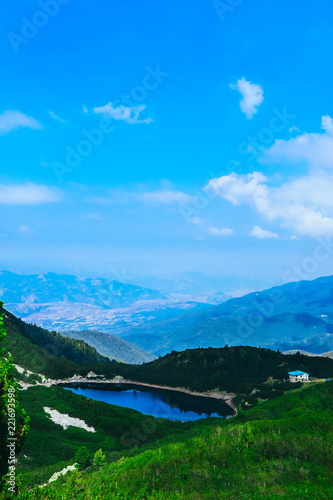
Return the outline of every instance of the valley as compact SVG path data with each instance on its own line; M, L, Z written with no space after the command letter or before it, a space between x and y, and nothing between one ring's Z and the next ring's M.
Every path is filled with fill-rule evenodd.
M18 458L18 499L69 500L73 497L86 500L92 497L131 499L215 498L218 490L219 498L248 498L261 500L264 493L284 495L295 500L312 489L313 480L308 479L319 473L324 478L315 492L330 493L331 431L333 361L330 351L332 331L330 311L331 278L322 283L303 282L298 297L294 290L278 288L292 305L287 313L280 299L272 308L272 291L258 292L214 306L207 306L185 313L118 330L117 335L95 330L57 332L27 322L3 308L4 326L7 333L3 345L14 358L12 373L19 387L17 397L30 418L28 435ZM301 370L310 374L310 382L290 383L288 373L295 370ZM74 466L81 452L90 457L79 470ZM241 476L237 468L240 456L244 465ZM97 466L93 457L104 456L103 463ZM196 472L198 450L200 450L200 472ZM286 348L306 345L308 351ZM315 442L327 458L320 459ZM10 499L4 489L0 500ZM308 307L307 292L313 305ZM262 311L258 317L258 302Z
M178 315L187 311L207 307L206 303L196 302L185 296L180 295L172 297L151 289L107 279L96 279L50 273L31 275L20 275L6 271L0 271L0 285L1 295L10 311L28 322L33 323L44 328L60 331L95 330L115 334L124 327L144 324L153 319L160 319Z

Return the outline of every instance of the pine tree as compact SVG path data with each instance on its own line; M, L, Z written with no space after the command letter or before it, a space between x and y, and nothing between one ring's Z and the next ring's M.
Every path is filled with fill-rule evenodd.
M75 457L76 467L79 471L85 469L91 465L91 456L89 451L87 447L85 446L81 446L77 451Z
M95 468L99 468L103 466L106 462L105 455L102 450L103 449L100 449L96 451L94 455L93 464Z
M241 441L243 445L243 447L249 448L249 447L254 441L254 437L251 426L249 422L247 422L244 426L244 428L241 437Z
M9 353L7 361L4 357L5 348L0 347L0 492L4 488L7 480L7 487L12 487L8 480L7 473L11 471L13 477L16 476L16 462L17 456L22 447L28 432L29 426L29 418L24 410L19 408L18 397L18 387L12 376L12 369L13 359ZM3 325L3 314L0 314L0 346L7 335ZM0 311L4 304L0 300ZM12 444L11 448L7 445Z

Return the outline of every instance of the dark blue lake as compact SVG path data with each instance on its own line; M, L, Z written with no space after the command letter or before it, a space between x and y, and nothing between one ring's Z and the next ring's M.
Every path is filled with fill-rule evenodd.
M77 394L85 396L92 399L136 410L144 414L153 416L159 418L164 418L172 420L191 421L209 417L226 417L232 415L233 411L227 404L220 400L212 398L199 396L195 396L180 392L161 389L157 389L144 386L127 384L84 384L77 383L73 384L66 384L65 388Z

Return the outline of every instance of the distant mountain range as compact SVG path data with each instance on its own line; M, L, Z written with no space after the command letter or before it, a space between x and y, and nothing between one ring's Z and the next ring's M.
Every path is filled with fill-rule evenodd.
M156 354L165 354L173 350L201 347L220 347L224 345L246 345L268 347L281 350L300 349L321 353L325 351L330 351L333 347L333 277L325 277L314 280L287 284L282 286L232 299L222 304L160 321L152 321L144 326L126 328L119 334L125 339Z
M114 280L85 278L70 275L51 273L28 275L22 275L2 270L0 274L0 283L1 297L9 311L30 323L34 323L42 327L55 330L97 330L115 334L118 328L130 325L139 325L153 319L170 317L191 310L199 309L208 305L179 298L172 298L160 292L151 289L129 284L125 284Z
M238 298L234 298L216 307L221 315L231 317L258 316L268 317L288 313L306 313L329 320L333 320L333 276L319 278L312 281L302 281L295 283L288 283L284 285L271 288L261 292L254 292Z
M6 271L0 271L0 286L2 290L3 299L8 303L17 304L43 304L60 302L77 303L83 303L106 308L117 308L126 306L138 300L147 300L168 299L166 295L151 289L128 284L124 284L114 280L83 278L70 275L64 275L53 273L49 273L38 275L22 275Z
M333 277L325 277L314 280L288 284L234 298L217 305L177 300L152 289L101 279L97 280L53 273L25 276L2 271L0 279L3 291L2 297L9 310L30 323L34 323L53 330L63 330L68 337L83 339L102 354L129 362L142 363L175 350L242 345L283 350L302 350L318 354L333 350ZM130 344L119 344L119 337Z
M59 377L63 370L75 371L75 364L82 364L109 363L111 359L132 364L141 364L155 359L155 357L119 338L98 332L82 332L82 335L76 335L72 332L65 336L53 331L49 331L35 325L28 324L15 316L5 309L0 308L0 314L4 314L4 325L7 332L4 347L13 355L16 363L27 369L38 371L45 368L51 373L56 373Z
M313 357L324 357L328 358L333 359L333 350L325 353L319 354L311 353L306 351L300 350L290 350L282 353L282 354L287 355L294 355L298 353L302 355Z

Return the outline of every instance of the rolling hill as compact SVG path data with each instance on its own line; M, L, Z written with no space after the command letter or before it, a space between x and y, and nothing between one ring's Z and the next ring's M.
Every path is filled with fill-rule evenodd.
M95 341L102 350L104 345L105 352L101 353L89 342L85 342L81 336L75 337L65 336L53 331L49 331L34 325L29 324L16 317L5 309L0 308L0 314L4 313L4 324L7 334L4 346L13 356L17 364L26 369L53 377L69 376L78 371L80 365L110 362L110 358L129 363L141 363L150 361L156 357L120 339L103 333L96 332ZM92 332L83 332L83 338L86 334L90 339Z
M110 334L96 331L81 331L77 332L73 331L63 331L60 333L64 336L75 339L80 339L96 349L101 354L116 360L131 364L140 364L154 360L156 356L137 347L122 339Z
M123 338L158 355L167 353L174 349L182 349L200 347L220 347L226 344L233 345L248 345L268 347L281 350L302 349L319 353L333 349L333 303L333 277L325 277L310 281L292 283L260 292L252 293L239 298L232 299L221 304L160 321L152 321L143 326L125 328L118 334Z
M34 325L30 325L17 318L7 310L0 307L0 312L4 317L4 327L7 333L3 346L13 356L15 363L25 369L38 373L42 373L51 378L60 378L69 376L76 372L80 366L91 363L97 363L106 364L110 362L109 358L102 356L92 347L80 340L70 339L62 336L56 332L50 332Z

